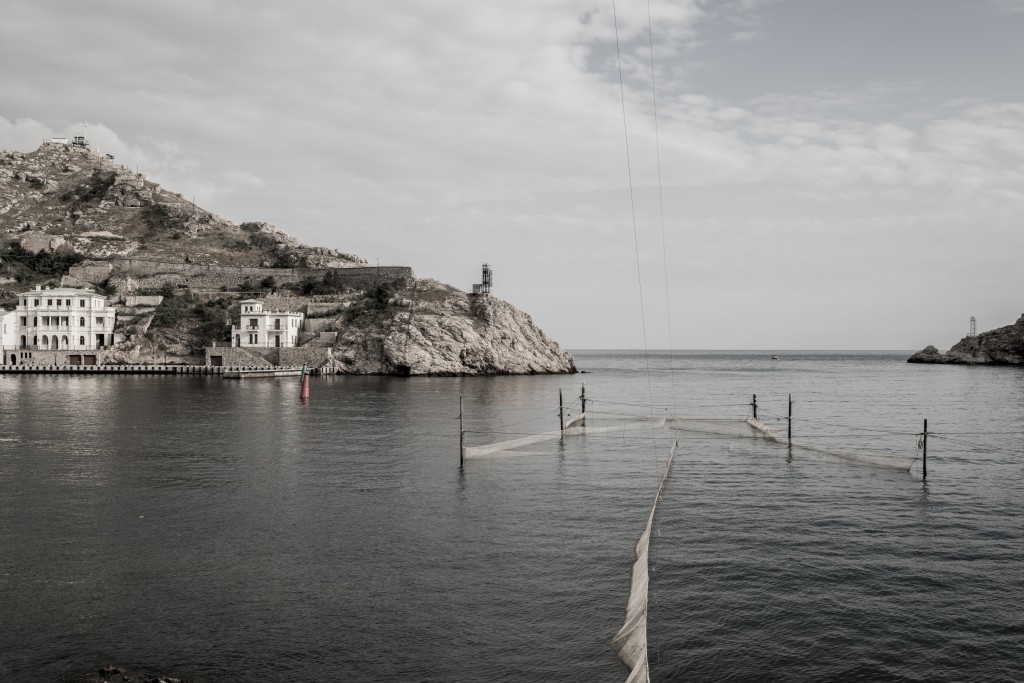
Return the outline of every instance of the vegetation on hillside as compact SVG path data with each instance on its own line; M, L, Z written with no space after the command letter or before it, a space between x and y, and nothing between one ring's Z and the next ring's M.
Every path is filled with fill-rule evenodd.
M97 202L103 198L116 181L116 173L111 171L94 170L88 181L79 186L68 189L59 195L60 202L71 202L75 207L92 202Z
M172 287L168 285L159 291L163 298L161 304L156 307L149 329L160 328L180 328L185 327L198 338L198 350L216 341L222 341L226 338L229 326L227 322L230 309L236 302L230 299L220 298L202 303L196 303L189 297L176 293Z
M35 253L24 249L19 243L11 242L6 245L0 255L3 262L3 270L19 282L30 282L38 280L41 276L47 278L59 277L67 272L69 268L83 261L85 257L69 248L61 247L54 251L45 250Z

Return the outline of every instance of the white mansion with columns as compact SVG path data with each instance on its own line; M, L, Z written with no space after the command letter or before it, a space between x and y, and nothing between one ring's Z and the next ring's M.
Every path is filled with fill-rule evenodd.
M3 364L33 363L34 354L43 351L96 351L112 346L115 341L114 329L115 312L104 296L92 290L62 287L53 288L37 286L34 290L19 294L17 308L0 316L0 344L3 354Z

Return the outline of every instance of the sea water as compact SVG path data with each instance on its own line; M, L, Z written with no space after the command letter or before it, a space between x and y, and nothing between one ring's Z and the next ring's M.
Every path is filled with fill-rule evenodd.
M198 681L540 681L618 681L627 674L608 644L624 615L633 547L645 523L670 443L662 433L575 438L529 447L530 454L472 460L459 467L459 397L463 397L467 446L557 429L560 388L567 411L576 415L584 381L592 427L623 415L745 417L756 392L760 418L785 434L792 394L794 443L814 446L822 456L723 437L683 438L657 515L651 553L650 653L652 680L1024 680L1024 427L1024 372L1016 368L909 366L904 353L710 353L578 352L582 375L478 378L314 377L309 403L300 402L295 379L225 380L215 377L0 376L0 678L60 682L107 664ZM928 419L928 473L865 466L824 455L843 448L904 456L920 455L924 419Z

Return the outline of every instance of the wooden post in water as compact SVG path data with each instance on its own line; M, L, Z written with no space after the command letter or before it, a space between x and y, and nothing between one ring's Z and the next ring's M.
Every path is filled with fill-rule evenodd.
M585 382L581 386L581 410L585 417L586 410L586 405ZM586 426L586 418L584 417L581 422L581 426Z
M793 404L792 394L789 394L788 403L788 408L787 433L788 445L791 446L792 444L792 426Z
M564 432L565 427L564 424L564 409L563 392L561 388L559 390L559 412L560 428L560 432Z
M463 405L463 397L460 395L460 411L459 415L460 439L460 468L462 468L464 463L464 452L465 454L464 439L465 432L464 428Z
M927 440L928 434L927 423L927 419L924 419L922 439L923 454L922 469L922 474L923 478L927 478Z
M756 394L753 394L752 406L753 412L753 418L755 421L758 419Z

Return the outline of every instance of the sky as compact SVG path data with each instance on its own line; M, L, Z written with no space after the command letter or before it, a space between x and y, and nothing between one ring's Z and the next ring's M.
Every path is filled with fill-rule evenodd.
M517 305L566 348L737 349L946 349L967 333L972 315L981 331L1013 323L1024 310L1020 258L1024 248L1024 0L620 0L396 1L381 3L242 0L8 0L0 24L0 149L30 151L50 137L85 134L97 149L231 221L268 221L308 244L331 247L383 265L410 265L416 273L469 290L485 260L494 269L494 295Z

